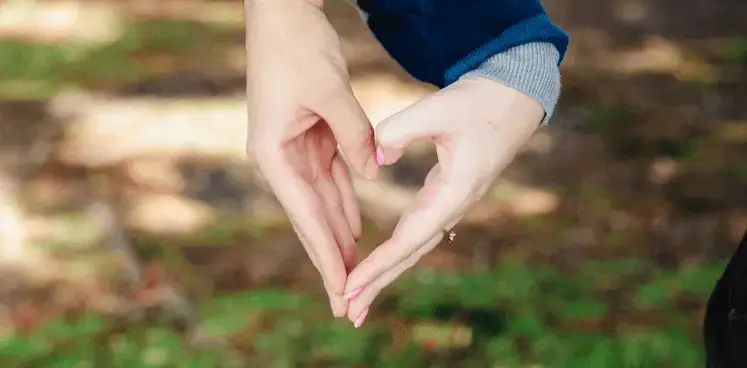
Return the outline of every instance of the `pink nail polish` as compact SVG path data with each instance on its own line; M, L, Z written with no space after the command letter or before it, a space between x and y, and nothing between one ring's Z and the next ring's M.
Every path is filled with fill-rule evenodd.
M349 300L356 297L357 296L362 292L363 288L364 287L361 287L351 292L344 297L345 300Z
M384 165L384 155L383 150L380 146L378 147L377 148L376 154L377 164L380 166Z
M369 311L369 309L367 309L363 311L363 312L358 318L355 322L354 325L355 328L359 328L362 325L366 318Z

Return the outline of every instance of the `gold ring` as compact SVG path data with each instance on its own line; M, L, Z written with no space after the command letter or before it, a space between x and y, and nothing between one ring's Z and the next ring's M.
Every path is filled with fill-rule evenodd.
M454 240L456 236L456 234L454 231L443 229L443 237L448 243L452 243Z

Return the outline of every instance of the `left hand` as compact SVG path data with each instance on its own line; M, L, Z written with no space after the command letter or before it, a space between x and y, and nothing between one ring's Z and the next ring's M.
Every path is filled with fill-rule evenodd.
M248 153L256 159L259 168L286 213L311 261L321 274L334 317L346 316L348 302L343 299L347 273L357 264L357 241L362 231L359 208L344 155L351 168L368 179L374 178L378 169L375 160L374 133L370 123L351 90L346 62L341 51L339 38L323 11L321 0L245 0L247 67L247 112L249 127Z
M516 90L485 78L464 78L442 90L427 97L380 123L376 129L378 146L377 157L380 164L391 165L400 159L409 144L419 138L427 138L434 141L439 162L430 171L421 190L408 210L403 214L390 239L379 246L349 274L344 294L349 298L348 318L358 327L362 324L375 297L389 284L442 241L444 229L449 230L483 197L496 177L513 159L517 152L538 127L545 113L539 102Z

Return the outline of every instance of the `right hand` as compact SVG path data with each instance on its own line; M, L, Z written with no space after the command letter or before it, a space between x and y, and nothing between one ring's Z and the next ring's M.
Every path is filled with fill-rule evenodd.
M311 260L321 274L335 317L345 316L348 305L343 296L347 275L358 263L356 242L362 231L359 209L347 165L338 152L338 145L352 168L365 178L372 179L377 173L372 127L352 91L345 61L341 53L339 38L324 14L319 0L249 0L245 2L247 62L247 95L249 128L248 151L257 161L259 167L290 219Z

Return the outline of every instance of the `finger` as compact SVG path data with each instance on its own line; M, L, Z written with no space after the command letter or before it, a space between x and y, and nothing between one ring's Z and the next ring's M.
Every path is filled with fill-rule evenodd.
M400 263L393 268L385 272L379 277L361 289L361 291L349 300L348 309L348 318L352 321L357 321L364 317L360 317L365 313L367 313L373 302L383 289L392 283L407 270L413 267L418 263L420 259L431 251L444 240L444 233L439 233L411 255L404 261ZM461 216L450 222L445 229L451 229L461 220L463 216Z
M315 268L320 271L319 265L316 254L313 249L308 243L301 232L295 224L291 222L291 224L300 241L311 261Z
M331 173L321 173L316 179L313 184L314 190L320 199L325 211L325 218L332 232L337 244L347 271L348 272L353 269L357 263L357 254L354 239L347 219L345 215L340 194Z
M423 256L435 248L440 242L442 238L441 233L418 249L404 261L382 274L377 278L363 287L359 294L349 300L347 315L350 321L354 322L358 320L364 311L370 307L374 300L386 286L390 285L395 280L403 273L414 266Z
M372 282L387 271L394 268L414 253L422 246L441 232L452 221L463 215L476 201L477 197L473 197L472 191L475 186L471 183L475 175L467 170L451 170L450 175L444 175L441 171L440 163L434 167L432 180L421 189L413 203L403 215L392 237L374 250L368 257L360 262L348 277L345 291L345 295Z
M345 157L356 172L368 179L372 179L376 177L378 170L378 166L376 162L374 143L374 132L371 124L349 86L341 87L339 93L334 94L334 98L328 98L324 101L316 102L316 111L329 125Z
M339 296L340 295L331 294L325 283L325 290L327 293L329 299L330 305L333 315L338 318L345 315L347 310L348 302ZM308 243L308 242L302 235L294 223L293 227L297 234L299 234L299 239L303 246L306 250L313 264L320 274L323 273L319 265L312 247Z
M282 153L268 153L260 164L260 168L284 209L297 228L297 232L303 237L315 255L321 275L328 293L333 296L342 296L347 274L339 249L326 221L323 205L312 189L291 167Z
M313 265L321 275L321 270L318 263L316 254L313 249L295 224L291 222L294 231L298 236L299 240L306 251ZM327 292L330 302L330 306L334 316L337 317L341 317L346 309L345 301L335 297ZM326 286L325 289L326 292Z
M362 225L359 205L347 166L343 160L338 156L333 160L331 170L334 181L340 194L343 209L351 230L353 237L356 241L362 236Z
M453 108L453 100L447 101L449 94L448 88L437 93L429 95L403 110L389 117L377 125L376 129L377 151L377 158L380 165L391 165L400 159L408 145L418 139L439 137L450 132L453 111L445 107Z
M429 187L433 185L436 179L441 173L440 165L437 167L433 167L428 173L424 181L423 187ZM396 233L401 231L401 226L404 222L399 220L392 233Z
M342 200L338 189L334 181L332 173L332 165L339 157L336 142L327 124L316 124L305 137L304 143L308 170L310 174L307 180L312 181L312 186L324 209L325 219L336 241L346 267L346 271L351 270L357 263L357 254L355 246L355 242L342 206Z

